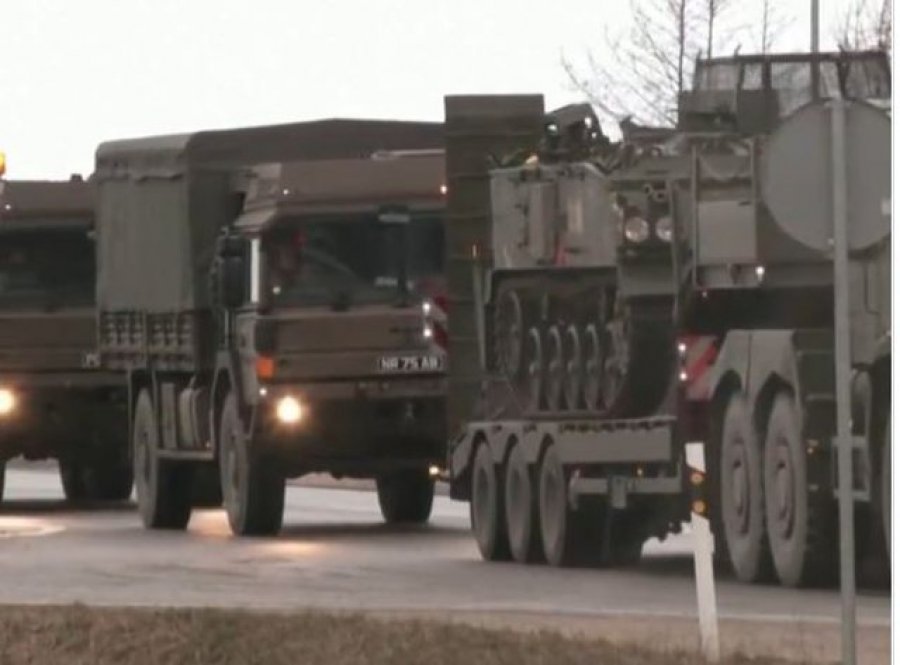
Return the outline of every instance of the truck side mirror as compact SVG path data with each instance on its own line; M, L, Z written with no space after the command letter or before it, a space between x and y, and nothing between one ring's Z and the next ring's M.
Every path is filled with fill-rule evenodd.
M218 286L223 305L228 308L235 308L243 305L246 300L245 286L246 282L245 275L245 267L243 258L239 256L226 256L221 259L218 275L219 282Z

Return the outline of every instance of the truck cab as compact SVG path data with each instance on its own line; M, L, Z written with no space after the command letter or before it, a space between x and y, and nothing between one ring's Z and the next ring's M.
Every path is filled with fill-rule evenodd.
M123 381L114 375L98 371L96 359L95 265L93 193L91 184L76 176L69 181L56 182L0 180L0 465L20 455L28 459L58 458L64 491L68 499L126 499L132 490L126 443L127 424Z
M428 469L442 465L445 440L443 416L445 353L441 323L443 258L443 151L426 151L404 155L263 165L252 170L242 213L225 234L220 257L223 302L238 305L228 310L232 332L229 344L238 353L242 400L255 411L258 443L277 452L278 466L288 477L315 472L377 479L382 507L388 520L427 516L433 483ZM404 487L404 502L391 493L392 486Z

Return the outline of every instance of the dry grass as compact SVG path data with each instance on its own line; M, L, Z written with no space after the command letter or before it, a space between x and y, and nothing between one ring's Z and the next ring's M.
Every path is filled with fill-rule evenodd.
M174 664L235 665L323 664L332 665L370 664L487 665L528 665L532 664L675 665L701 662L696 655L684 653L662 653L567 637L555 632L528 632L486 629L444 622L413 620L384 620L358 615L305 612L286 614L203 609L169 610L93 608L78 605L62 607L0 607L0 662L4 665L38 664L95 665L165 665ZM733 665L778 662L737 657L725 661Z

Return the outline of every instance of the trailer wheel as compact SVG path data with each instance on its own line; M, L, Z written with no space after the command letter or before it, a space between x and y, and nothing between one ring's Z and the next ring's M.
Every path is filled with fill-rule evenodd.
M552 324L547 333L547 360L545 374L545 400L546 408L551 411L557 411L561 408L565 378L565 363L562 333L559 326Z
M771 578L771 561L767 543L766 520L766 509L763 478L763 455L752 424L749 410L743 395L735 394L731 398L725 410L721 429L719 477L721 505L721 517L730 560L737 578L743 582L759 582Z
M224 403L221 416L219 460L223 498L231 530L236 535L275 535L280 530L283 517L285 488L285 477L274 468L272 463L253 449L245 433L243 423L238 412L237 401L233 393L229 393Z
M800 418L793 398L786 392L776 396L770 413L765 442L765 477L767 528L775 570L782 585L792 587L817 583L830 579L836 571L835 533L832 528L834 511L829 496L823 500L809 492L806 448L801 432Z
M512 558L521 563L539 562L543 557L540 533L540 521L536 487L521 445L515 443L507 461L504 488L504 501L507 532Z
M509 560L510 553L502 503L502 492L498 476L489 447L486 443L481 443L476 452L472 474L472 497L470 503L470 513L471 527L483 559L491 561Z
M378 477L376 481L379 504L383 518L388 524L401 523L424 523L428 521L432 509L434 494L434 482L426 469L412 469L395 472Z
M885 428L880 477L880 494L883 531L888 559L890 563L891 549L891 437L891 429L890 414L888 416ZM2 499L2 486L0 486L0 499Z
M135 409L133 429L133 472L139 510L144 526L153 529L185 529L190 518L191 510L190 494L192 470L190 466L169 460L161 459L158 454L158 440L159 432L155 410L149 392L145 389L140 392Z
M572 566L585 564L595 555L595 561L600 555L599 543L595 543L593 524L585 519L592 511L574 510L569 506L568 493L568 477L555 446L551 445L545 452L540 468L539 485L539 508L541 539L544 556L549 564L556 566Z

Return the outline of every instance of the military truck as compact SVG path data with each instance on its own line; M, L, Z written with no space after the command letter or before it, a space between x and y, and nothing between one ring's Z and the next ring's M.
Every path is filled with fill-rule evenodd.
M100 361L103 367L126 373L136 488L141 517L148 528L185 528L191 515L190 488L196 475L217 465L230 526L235 535L273 534L281 528L286 479L314 472L376 479L381 510L387 522L423 522L431 515L435 471L443 464L446 438L442 416L445 385L440 312L443 251L443 140L441 124L340 119L105 143L98 148L96 159L100 261L98 283Z
M131 495L132 482L127 440L127 392L121 375L100 371L97 366L94 299L95 282L93 189L90 183L77 176L68 181L32 181L0 180L0 499L3 493L5 462L21 455L30 460L57 458L64 492L68 500L125 500Z
M698 61L694 86L679 99L679 127L669 130L624 124L621 143L605 138L589 108L569 107L545 116L541 97L453 97L446 99L448 219L466 218L467 224L449 225L447 243L459 261L449 266L450 495L471 504L472 528L483 558L568 564L636 562L647 539L679 531L693 506L711 515L720 555L744 582L778 579L789 587L833 579L837 568L833 267L827 252L810 249L803 235L830 225L829 155L807 161L830 143L824 120L830 98L847 101L850 164L865 163L864 198L852 201L850 225L881 230L851 255L854 489L860 546L872 551L890 528L890 236L889 120L870 102L890 100L890 71L882 52L746 56ZM706 501L696 504L685 468L685 443L704 441L710 481Z

